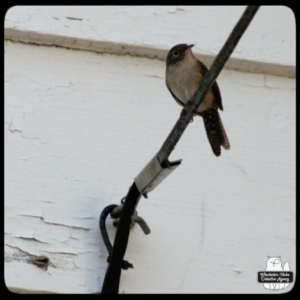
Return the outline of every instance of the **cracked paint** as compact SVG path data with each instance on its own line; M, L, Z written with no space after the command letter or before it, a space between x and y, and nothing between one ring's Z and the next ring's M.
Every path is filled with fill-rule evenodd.
M143 57L104 54L6 41L5 68L6 77L5 100L5 284L15 290L66 293L94 293L100 291L107 266L107 253L99 231L99 215L108 204L118 204L134 178L161 144L180 114L180 110L170 97L164 82L165 62ZM260 285L253 283L253 276L265 263L265 257L279 250L294 269L295 263L294 242L295 228L295 80L283 77L223 70L218 80L225 108L222 117L233 147L218 160L211 155L201 119L191 124L174 152L174 156L183 159L183 165L164 185L150 194L150 198L139 203L138 211L151 227L151 235L146 237L137 225L132 229L125 258L134 264L135 269L122 273L120 291L125 293L246 292L261 293ZM46 271L29 261L44 255L51 261ZM114 240L115 230L109 217L107 223L110 240ZM56 17L64 19L65 15L57 13ZM68 24L77 23L69 19Z
M72 17L65 17L66 19L78 21L82 21L84 19Z

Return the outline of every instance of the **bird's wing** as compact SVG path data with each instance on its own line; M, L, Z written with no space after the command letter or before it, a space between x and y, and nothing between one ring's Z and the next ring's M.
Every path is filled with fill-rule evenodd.
M178 99L168 86L167 86L169 90L173 97L180 106L184 107L184 103Z
M216 98L216 103L217 101L218 107L222 110L223 110L221 94L220 95L220 90L216 81L215 81L211 88ZM208 72L208 68L200 61L198 59L198 62L200 66L203 76Z

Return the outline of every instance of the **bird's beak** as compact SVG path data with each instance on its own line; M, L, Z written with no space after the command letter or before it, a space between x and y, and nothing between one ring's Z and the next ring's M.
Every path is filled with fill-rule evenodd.
M189 45L188 45L187 49L189 49L193 47L195 45L193 44Z

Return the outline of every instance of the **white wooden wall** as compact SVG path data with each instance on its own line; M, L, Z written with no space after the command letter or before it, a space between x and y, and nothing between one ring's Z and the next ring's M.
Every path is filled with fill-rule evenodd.
M118 204L139 172L157 152L182 111L165 88L165 56L169 48L178 43L195 43L197 56L209 63L218 52L243 11L245 7L54 7L15 6L7 12L5 24L5 281L8 289L19 292L91 293L100 292L107 266L107 254L99 232L98 219L103 208L110 204ZM219 159L213 155L207 140L201 118L194 118L169 160L183 159L182 165L146 199L140 201L137 212L147 221L152 233L146 237L137 225L132 229L125 257L135 268L122 272L120 293L272 293L257 282L257 271L265 270L267 256L281 256L283 263L288 261L295 277L295 25L293 12L285 7L262 7L253 21L218 80L223 99L224 110L221 114L231 145L231 151L223 151ZM36 255L46 255L51 261L46 271L29 262ZM109 233L113 241L115 229L108 219Z

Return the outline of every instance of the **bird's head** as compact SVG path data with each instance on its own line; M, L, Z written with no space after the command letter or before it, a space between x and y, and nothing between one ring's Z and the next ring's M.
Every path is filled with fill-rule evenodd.
M169 52L168 53L166 61L167 65L167 66L172 65L174 65L181 61L185 59L193 59L194 57L192 53L191 48L195 45L193 44L189 45L185 44L178 44L171 48Z

